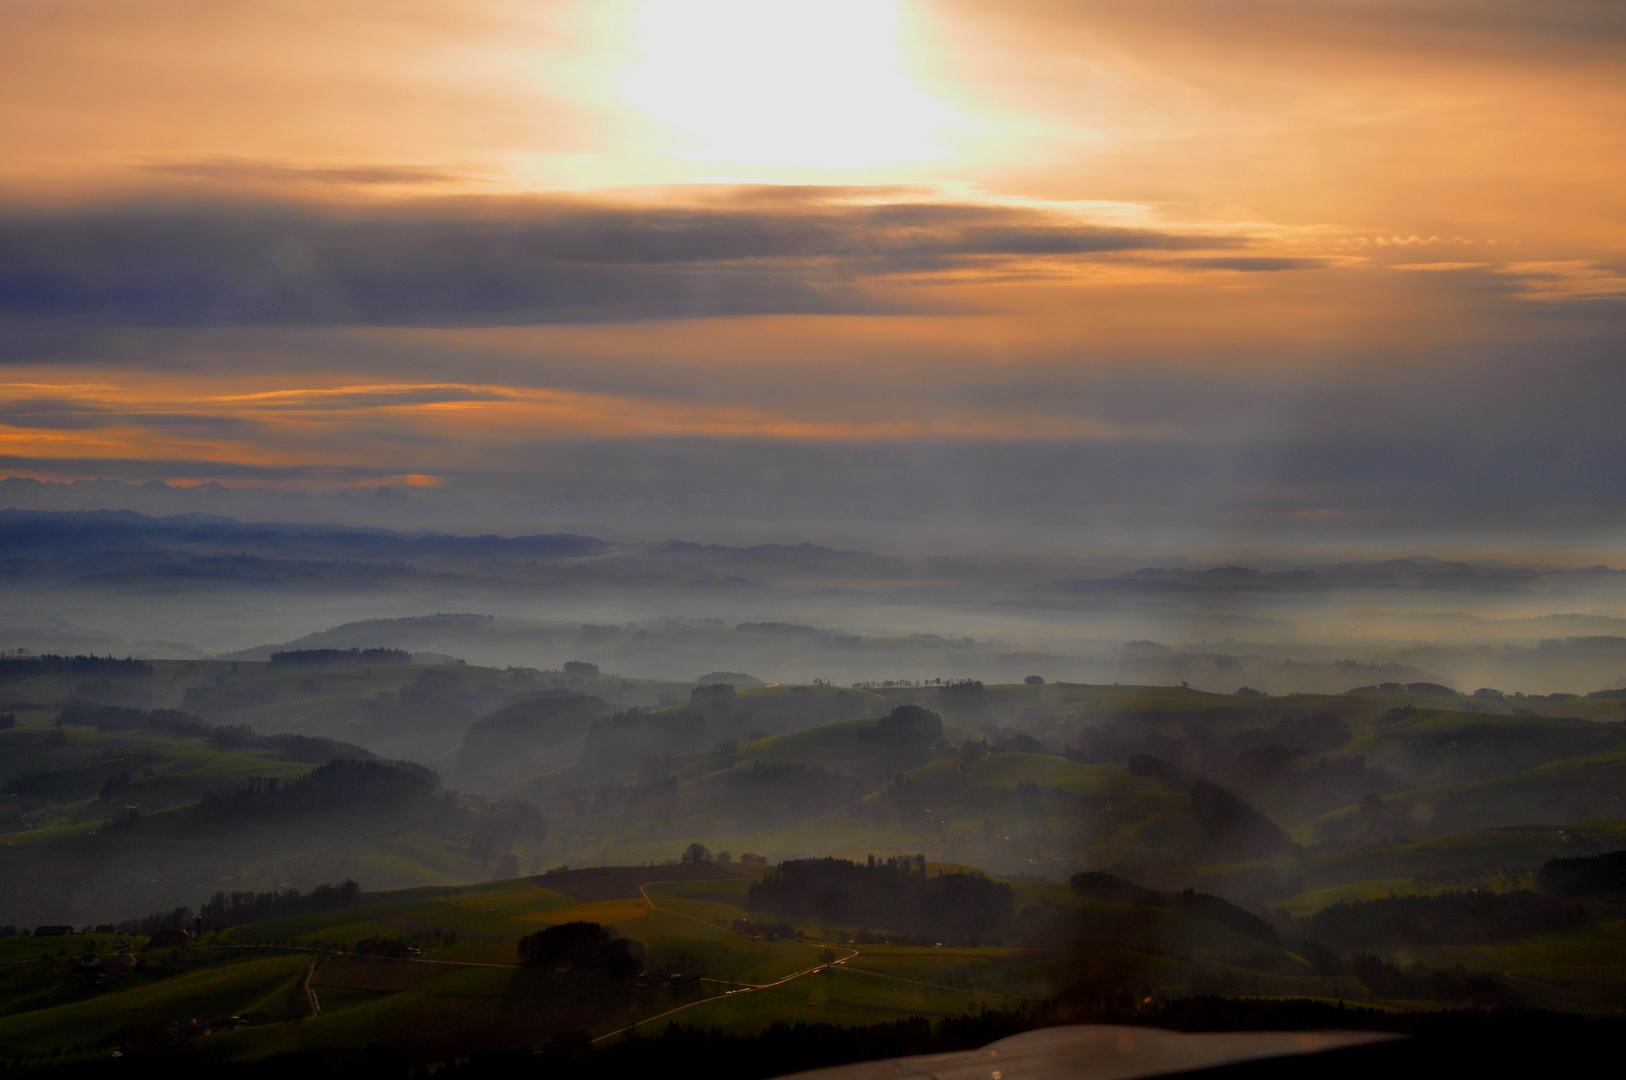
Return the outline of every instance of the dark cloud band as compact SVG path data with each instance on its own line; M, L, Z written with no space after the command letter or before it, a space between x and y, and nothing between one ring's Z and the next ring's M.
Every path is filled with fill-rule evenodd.
M886 294L885 279L1043 260L1091 260L1135 254L1226 251L1248 246L1244 238L1091 224L1037 209L982 204L911 201L872 204L836 201L805 189L780 194L749 188L689 205L627 205L566 198L446 198L367 208L287 202L144 203L0 216L0 312L32 324L171 326L262 324L515 324L764 314L880 312L912 306Z

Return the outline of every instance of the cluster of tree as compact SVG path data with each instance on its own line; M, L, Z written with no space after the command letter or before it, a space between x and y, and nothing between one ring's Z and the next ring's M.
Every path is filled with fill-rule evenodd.
M1395 682L1385 682L1377 684L1360 686L1345 691L1343 696L1397 696L1458 698L1463 696L1460 692L1448 686L1426 682L1399 683Z
M1626 850L1587 857L1561 858L1550 859L1540 869L1537 876L1538 885L1546 892L1559 896L1578 898L1626 895Z
M747 888L747 907L794 917L815 918L839 925L891 930L945 943L976 944L996 938L1009 927L1014 912L1012 887L976 873L928 874L923 856L894 858L876 861L872 855L867 864L832 858L785 861Z
M319 767L293 781L283 782L273 778L253 778L233 791L222 793L206 792L194 810L194 821L205 822L242 817L301 814L342 808L365 804L396 807L429 801L435 786L435 776L429 770L411 764L339 759Z
M337 885L321 884L304 894L294 887L284 891L254 892L216 892L198 911L206 928L215 929L290 916L310 914L356 906L360 901L360 887L355 880L346 880Z
M524 965L538 968L602 972L618 978L636 974L643 967L643 948L640 943L614 935L609 928L593 922L578 921L556 925L520 939L517 946L519 960Z
M182 906L167 911L154 913L135 918L123 920L115 924L117 933L134 936L149 937L155 933L162 931L189 931L195 926L196 914L190 907Z
M119 659L112 656L46 654L24 656L14 655L0 656L0 684L36 676L64 674L104 677L138 678L150 675L154 669L147 662L130 658Z
M736 693L736 687L730 683L699 684L690 690L691 700L697 703L712 701L726 701L733 698Z
M1491 976L1482 974L1470 974L1460 966L1453 970L1428 969L1416 964L1406 971L1372 954L1358 953L1351 958L1349 970L1380 998L1449 1002L1494 1008L1515 1008L1523 1003L1517 994Z
M1457 890L1435 895L1412 895L1336 903L1303 920L1301 925L1315 937L1344 947L1363 947L1436 944L1445 945L1468 945L1562 931L1584 924L1588 916L1582 907L1527 890L1499 893L1480 890Z
M1100 870L1074 873L1068 882L1075 893L1088 898L1144 908L1161 908L1198 916L1219 924L1239 934L1272 944L1280 944L1279 933L1270 922L1220 897L1189 889L1172 893L1164 893L1146 888L1124 878Z
M725 864L732 863L735 857L727 851L720 851L714 856L706 846L696 841L688 845L680 855L680 863L703 863L713 861ZM748 852L739 855L739 863L750 865L766 865L768 860L763 856Z
M14 713L4 713L0 715L0 730L8 730L16 727L16 717Z
M901 705L896 707L886 716L878 720L872 727L859 729L859 736L888 746L920 746L929 747L943 740L943 724L939 715L922 707L911 705Z
M271 654L270 662L274 664L301 665L333 665L340 664L357 666L379 664L405 664L411 662L411 652L393 648L317 648L278 651Z
M1046 754L1052 752L1036 738L1026 733L1015 733L1008 736L999 738L992 744L991 749L997 752L1008 752L1034 754Z

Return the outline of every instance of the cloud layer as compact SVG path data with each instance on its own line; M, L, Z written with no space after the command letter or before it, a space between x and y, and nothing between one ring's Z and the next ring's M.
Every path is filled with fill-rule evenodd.
M413 487L414 526L550 529L550 513L588 531L611 519L648 531L747 528L791 541L821 529L873 547L874 534L1121 537L1286 536L1380 546L1430 531L1473 546L1610 542L1626 519L1623 356L1626 351L1626 7L1608 0L1096 0L995 5L948 0L900 4L884 39L861 40L862 18L809 44L763 18L708 27L707 116L685 116L638 72L680 79L690 57L637 35L638 0L412 6L358 0L110 5L90 0L21 0L0 10L0 473L344 491ZM930 132L908 130L908 101L940 103Z
M798 312L841 313L893 311L922 304L890 299L874 283L906 276L1007 272L1016 267L1247 249L1247 236L1095 223L1044 208L909 198L885 190L744 188L666 191L643 203L566 197L452 197L383 205L340 206L295 202L144 203L16 213L0 218L0 311L19 317L108 325L548 323ZM1235 255L1190 260L1189 269L1276 270L1314 268L1318 260Z

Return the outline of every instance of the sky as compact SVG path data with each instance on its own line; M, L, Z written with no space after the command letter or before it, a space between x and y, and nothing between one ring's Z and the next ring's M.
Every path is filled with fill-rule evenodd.
M1626 6L1610 0L1161 0L971 3L958 0L609 0L592 4L8 0L0 10L0 477L231 490L245 515L306 512L447 528L836 541L883 548L1058 547L1093 553L1264 548L1595 555L1617 548L1626 520L1626 183Z

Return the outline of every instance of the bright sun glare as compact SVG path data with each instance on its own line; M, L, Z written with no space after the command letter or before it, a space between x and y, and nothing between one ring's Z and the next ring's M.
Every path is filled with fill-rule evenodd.
M900 19L895 0L647 0L640 11L637 36L642 56L625 83L626 99L674 132L681 157L743 165L854 168L942 158L949 152L936 138L956 118L953 109L923 92L903 71L898 39Z

